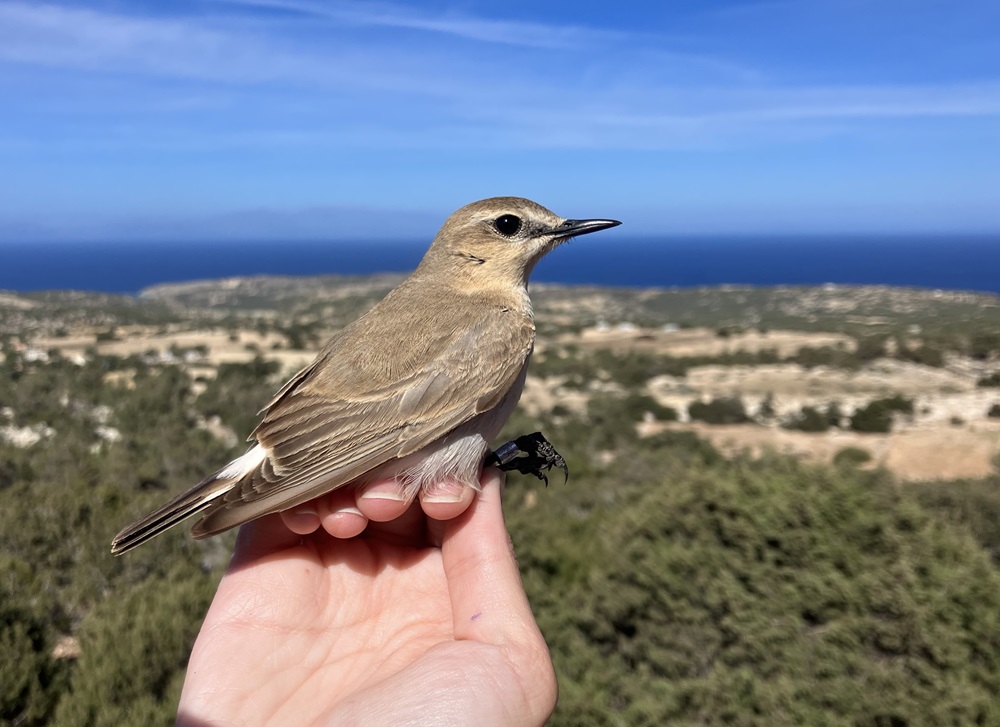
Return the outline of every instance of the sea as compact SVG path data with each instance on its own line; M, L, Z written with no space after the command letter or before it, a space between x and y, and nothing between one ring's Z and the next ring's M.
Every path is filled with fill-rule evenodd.
M631 238L595 235L571 241L543 259L532 276L532 281L624 287L692 287L728 284L756 286L838 284L873 284L935 289L1000 292L1000 233L993 235L772 236ZM425 251L426 243L405 241L387 242L134 242L22 243L0 242L0 290L31 291L72 289L134 295L155 284L251 275L283 275L364 274L412 271Z

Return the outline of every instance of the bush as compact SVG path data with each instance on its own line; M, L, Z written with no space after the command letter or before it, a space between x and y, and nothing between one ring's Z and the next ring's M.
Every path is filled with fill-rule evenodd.
M34 569L27 563L0 552L0 725L40 725L46 723L61 690L65 688L65 664L55 660L51 655L55 635L49 624L50 611L55 605L46 598L34 577Z
M912 415L914 410L913 401L898 395L891 397L874 400L864 407L856 410L851 419L851 429L859 432L876 433L886 433L891 431L893 422L893 413Z
M820 366L825 366L838 369L855 370L861 366L862 361L855 352L831 346L813 347L801 347L795 355L786 360L797 363L805 368L810 369Z
M977 381L977 386L982 387L1000 387L1000 370L982 378Z
M594 396L588 401L587 417L593 429L607 432L607 442L634 439L637 435L635 429L637 424L649 414L662 421L673 421L677 419L677 412L671 408L663 406L647 395L633 394L624 396L604 394Z
M872 433L887 433L891 431L892 427L892 416L889 411L868 405L865 408L857 410L851 418L851 429L859 432Z
M833 456L833 464L838 467L856 467L867 463L872 460L872 456L870 452L862 448L849 446L841 449Z
M885 356L886 338L881 336L865 336L858 339L855 354L860 362L868 362Z
M829 417L812 406L801 406L800 412L784 424L784 428L808 432L826 432L830 427Z
M774 407L774 394L769 392L762 400L756 415L758 420L767 421L773 420L776 416L776 411Z
M991 418L1000 418L1000 403L994 403L987 412L987 416Z
M737 397L724 397L714 399L707 403L699 401L692 402L687 409L691 420L697 420L712 424L740 424L750 421L742 401Z
M82 625L80 634L81 656L73 673L70 689L57 707L54 727L78 727L84 725L107 725L170 724L174 717L188 657L202 619L214 593L214 583L189 564L178 564L165 578L147 581L110 599L94 610Z
M994 476L981 479L953 481L918 482L906 485L922 504L968 531L992 557L994 562L1000 567L1000 477Z
M926 366L939 368L944 366L944 351L938 347L925 343L915 348L909 348L904 345L900 345L898 350L897 357L901 360L911 361Z
M912 399L908 399L898 394L891 397L875 400L874 403L884 407L888 410L908 415L912 415L914 411L914 403Z
M838 402L834 401L829 403L825 411L825 415L828 423L831 427L835 427L840 428L844 415Z
M986 360L995 354L1000 352L1000 334L991 332L975 334L970 339L968 352L971 357L978 360Z

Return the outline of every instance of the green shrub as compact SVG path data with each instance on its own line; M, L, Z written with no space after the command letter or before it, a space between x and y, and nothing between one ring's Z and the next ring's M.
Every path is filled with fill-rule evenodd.
M991 556L994 562L1000 567L1000 476L996 475L987 478L968 480L920 482L911 483L906 486L924 506L947 519L958 524L963 530L967 530Z
M854 467L869 463L872 459L872 455L868 450L857 447L850 446L843 448L836 452L833 458L833 464L839 467L843 466Z
M984 332L971 335L969 342L968 352L971 357L978 360L986 360L995 354L1000 353L1000 333L992 332Z
M914 410L913 401L897 394L891 397L873 400L864 407L857 409L851 418L851 429L861 432L874 433L886 433L892 430L893 413L912 415Z
M886 338L883 336L864 336L857 339L857 345L854 353L860 362L868 362L885 356Z
M179 564L162 579L151 579L102 604L83 623L80 636L81 652L68 692L59 703L53 724L57 727L81 727L105 725L173 724L187 660L202 619L214 593L214 583L191 565Z
M898 349L897 358L901 360L911 361L926 366L939 368L944 366L944 352L941 348L927 343L923 343L919 347L911 348L901 344Z
M631 393L626 395L602 394L592 396L588 402L587 417L593 428L608 433L608 442L617 441L622 438L633 439L637 436L635 429L637 424L644 419L647 414L651 414L660 421L675 421L678 413L672 408L663 406L647 395Z
M1000 370L982 378L977 381L977 386L982 387L1000 387Z
M66 664L57 661L50 656L56 635L50 624L50 611L56 607L40 587L31 565L0 552L0 725L41 725L47 722L61 691L65 688Z
M811 406L806 405L801 407L800 412L783 425L785 428L809 432L825 432L831 427L828 415Z
M737 397L724 397L714 399L707 403L699 401L692 402L688 408L689 417L693 420L703 421L710 424L738 424L750 421L748 417L742 400Z
M798 364L808 369L820 366L825 366L838 369L855 370L859 368L863 362L856 353L842 348L828 346L816 347L801 347L795 355L787 360Z

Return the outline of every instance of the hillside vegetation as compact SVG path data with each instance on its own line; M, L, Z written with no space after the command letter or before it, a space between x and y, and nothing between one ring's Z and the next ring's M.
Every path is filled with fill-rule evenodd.
M504 504L526 588L556 664L561 694L553 725L845 725L875 727L1000 725L1000 476L906 483L871 463L868 449L843 448L830 465L779 454L723 451L685 427L688 411L669 400L705 371L706 361L658 353L645 338L634 349L565 340L578 324L557 310L570 296L557 289L539 315L543 334L535 375L503 437L542 429L565 456L572 474L567 484L510 476ZM89 301L54 293L3 309L0 366L0 725L121 726L171 725L189 650L228 557L234 534L194 543L179 528L122 557L110 556L109 540L120 527L240 453L257 409L287 375L276 352L248 341L288 340L291 318L233 312L243 299L214 310L209 287L183 290L203 308L191 312L175 299ZM720 393L721 405L705 399L704 416L744 416L750 423L723 425L807 437L879 437L850 430L857 409L796 408L784 420L779 401L737 407ZM962 326L952 321L945 357L969 356L969 396L995 396L992 380L1000 352L990 341L986 316ZM203 323L205 316L220 316L223 340L246 355L219 363L203 350L147 351L158 329L166 336ZM885 392L867 415L880 425L925 417L926 399ZM375 294L358 282L345 307L353 312ZM111 356L108 347L128 340L135 325L136 353ZM932 377L942 367L894 359L893 366L918 367ZM745 352L733 360L708 364L731 370L748 365ZM87 344L39 347L41 337ZM325 336L323 328L304 326L296 335ZM824 329L863 340L835 322ZM845 347L828 355L857 356L859 348ZM256 299L270 303L278 289L267 288ZM941 373L952 383L963 363ZM970 358L969 346L983 346L981 359ZM645 305L629 292L621 305ZM938 345L929 334L918 345Z

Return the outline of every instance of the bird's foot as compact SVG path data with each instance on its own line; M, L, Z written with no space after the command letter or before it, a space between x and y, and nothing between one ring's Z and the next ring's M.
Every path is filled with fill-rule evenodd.
M533 474L548 484L547 471L554 467L563 469L565 480L568 480L568 468L564 459L539 431L531 434L521 436L502 445L486 457L486 465L495 466L505 472L515 470L523 474Z

